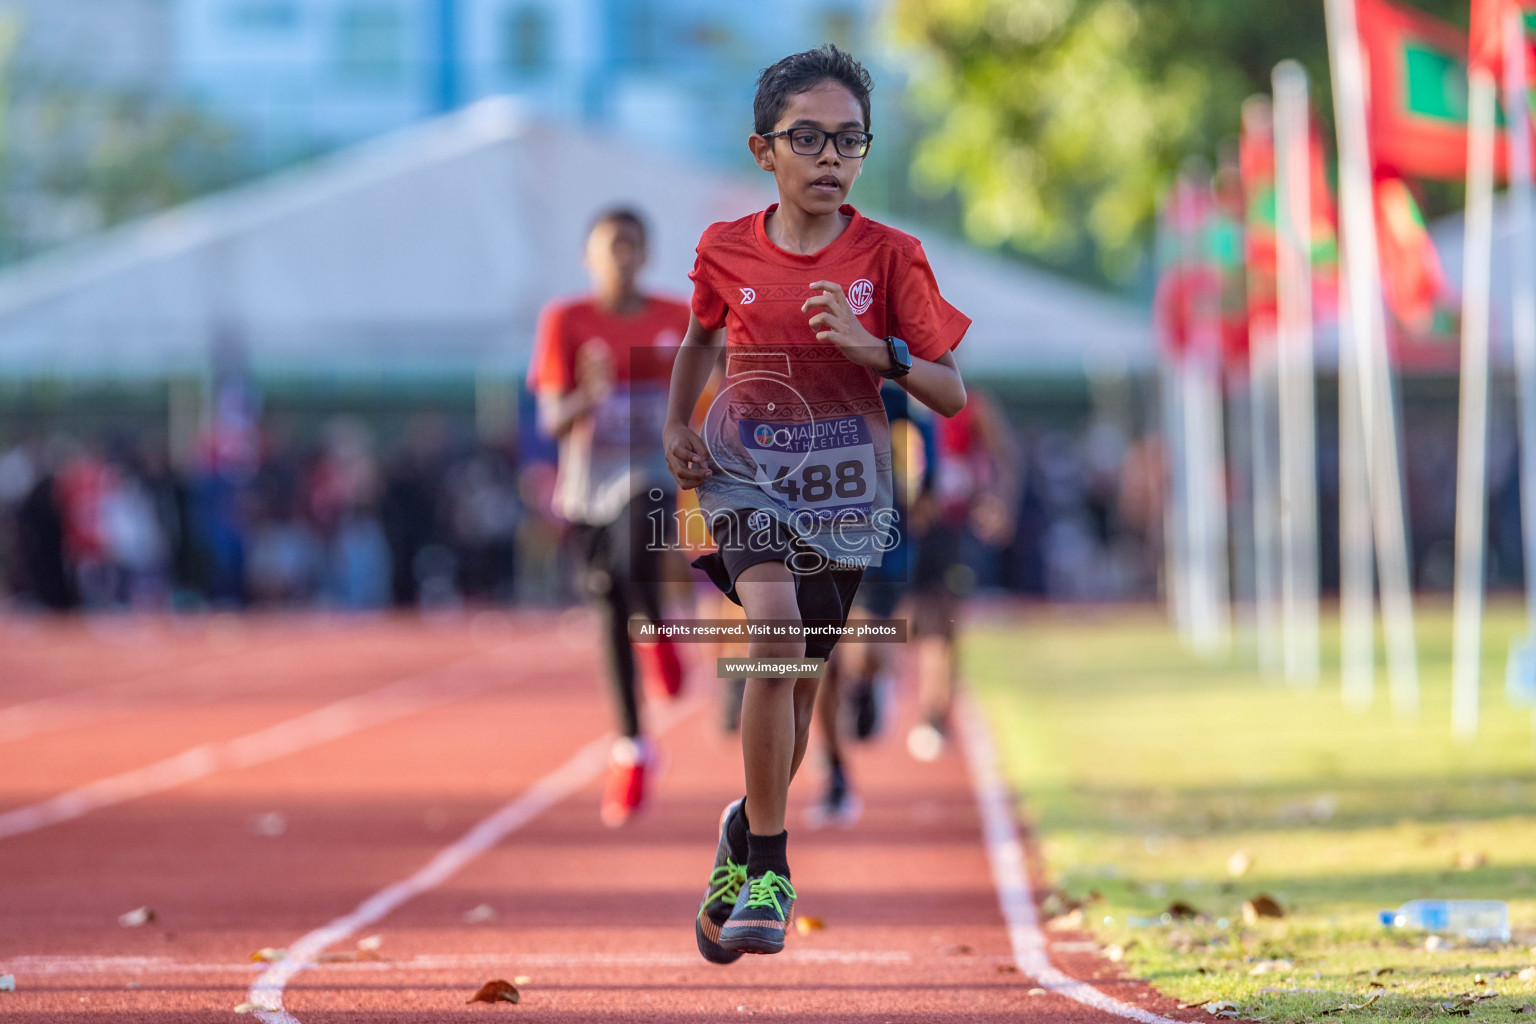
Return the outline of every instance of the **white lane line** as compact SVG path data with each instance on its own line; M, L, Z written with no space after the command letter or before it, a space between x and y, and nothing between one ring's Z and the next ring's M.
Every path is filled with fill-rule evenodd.
M392 884L365 900L355 910L309 933L287 947L287 958L269 967L249 988L247 1002L266 1008L255 1015L266 1024L301 1024L282 1007L285 986L325 949L386 916L405 902L441 884L477 857L557 803L578 791L605 767L614 738L608 733L584 745L565 763L532 784L528 789L480 821L456 841L439 851L426 865L404 880ZM656 718L653 734L659 737L706 702L702 696L696 696L680 706L667 707Z
M988 859L1018 969L1051 992L1102 1011L1147 1024L1182 1024L1176 1021L1121 1002L1058 970L1050 961L1046 937L1041 930L1026 867L1024 848L1015 823L1007 789L1000 776L995 751L984 715L974 700L962 697L958 714L961 738L980 811Z
M383 972L448 971L485 967L517 968L518 972L532 968L653 967L691 967L703 965L697 954L665 953L577 953L530 954L509 952L500 954L420 955L407 959L306 964L304 969L325 972ZM0 961L0 972L24 976L194 974L251 974L268 969L266 963L183 963L167 957L63 957L25 956ZM915 962L909 951L790 950L777 957L784 962L812 965L832 964L908 966Z
M200 745L153 764L95 781L50 799L0 814L0 840L78 818L93 811L160 792L207 777L219 771L252 767L434 706L465 698L520 676L486 666L470 673L464 668L476 655L448 665L323 707L250 734L227 741Z

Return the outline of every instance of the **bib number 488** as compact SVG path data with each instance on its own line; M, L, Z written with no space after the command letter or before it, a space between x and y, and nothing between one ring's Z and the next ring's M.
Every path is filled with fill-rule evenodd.
M784 495L789 503L821 504L833 499L854 500L864 497L868 492L863 461L852 458L832 465L825 463L809 463L803 466L798 481L787 465L779 465L770 485L773 490ZM764 477L768 477L771 467L759 463Z

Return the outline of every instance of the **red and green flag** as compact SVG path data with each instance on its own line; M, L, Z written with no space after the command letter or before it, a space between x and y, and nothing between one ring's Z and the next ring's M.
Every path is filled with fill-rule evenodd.
M1528 51L1527 68L1536 67L1531 58L1536 55L1530 44L1531 37L1536 34L1536 0L1472 0L1469 48L1470 64L1485 67L1497 75L1501 74L1503 59L1503 27L1505 17L1512 12L1518 13L1523 20Z
M1456 28L1411 7L1386 0L1358 0L1359 35L1366 59L1369 90L1369 126L1373 160L1381 171L1406 176L1446 180L1464 180L1466 172L1469 108L1468 85L1468 37ZM1504 144L1500 139L1495 160L1502 167Z
M1154 298L1154 322L1163 350L1169 360L1178 362L1198 346L1219 344L1223 275L1217 253L1223 241L1213 189L1206 183L1181 178L1174 186L1162 211L1158 249L1158 281Z
M1268 103L1252 101L1243 110L1239 149L1246 226L1245 241L1247 269L1247 314L1254 339L1273 337L1278 317L1278 289L1276 160L1271 109Z

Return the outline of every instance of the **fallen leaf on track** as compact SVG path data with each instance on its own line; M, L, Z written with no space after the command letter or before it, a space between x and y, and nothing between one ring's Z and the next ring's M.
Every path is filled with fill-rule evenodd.
M462 916L465 923L481 923L496 919L497 915L496 909L488 904L481 904L465 912Z
M1375 992L1366 1001L1356 1004L1347 1002L1339 1006L1323 1011L1323 1015L1330 1015L1338 1013L1354 1011L1364 1009L1372 1005L1381 998L1382 992Z
M276 838L285 834L288 828L287 820L284 815L278 812L269 812L256 815L250 820L250 830L255 835L266 838Z
M357 944L358 949L362 951L376 951L381 948L384 940L382 935L372 935L359 940Z
M1178 1007L1180 1009L1190 1009L1202 1007L1211 1002L1210 998L1196 1002L1184 1003L1180 1003Z
M1105 947L1102 951L1102 955L1113 962L1121 962L1130 950L1134 948L1139 944L1139 940L1134 939L1122 945L1115 944Z
M1245 923L1252 925L1262 918L1283 918L1285 914L1283 909L1274 898L1266 894L1260 893L1243 902L1242 912Z
M118 921L122 927L139 927L155 921L157 916L153 909L146 906L137 908L119 916Z
M825 921L817 917L801 915L795 918L795 927L798 933L803 936L815 931L825 930Z
M233 1012L240 1014L248 1014L262 1012L277 1012L276 1008L264 1005L247 1002L243 1002L233 1008Z
M15 980L14 975L10 974L0 975L0 992L15 992Z
M254 962L277 962L286 958L286 948L278 948L266 947L251 954L251 960Z
M1048 994L1047 990L1042 988L1032 988L1026 993L1030 996L1044 996Z
M1205 1009L1208 1014L1219 1019L1237 1019L1241 1016L1236 1005L1229 1001L1217 1001L1206 1003Z
M515 986L525 986L531 983L533 979L529 976L523 975L518 975L514 977L513 982Z
M504 1001L516 1004L520 1002L520 995L516 987L505 980L497 979L484 984L467 1002L471 1003L478 1002L494 1003Z

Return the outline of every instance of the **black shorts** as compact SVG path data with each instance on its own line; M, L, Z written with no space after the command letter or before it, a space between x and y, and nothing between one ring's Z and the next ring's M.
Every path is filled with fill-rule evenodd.
M833 566L778 519L768 513L734 509L715 518L710 527L719 549L693 561L730 600L741 605L734 583L744 569L765 562L784 562L796 581L796 596L802 622L808 625L846 625L864 570L859 567ZM805 657L826 659L837 644L837 637L817 636L807 639Z
M901 586L894 582L875 580L866 580L859 591L859 604L872 618L887 619L892 617L900 601L903 592Z

